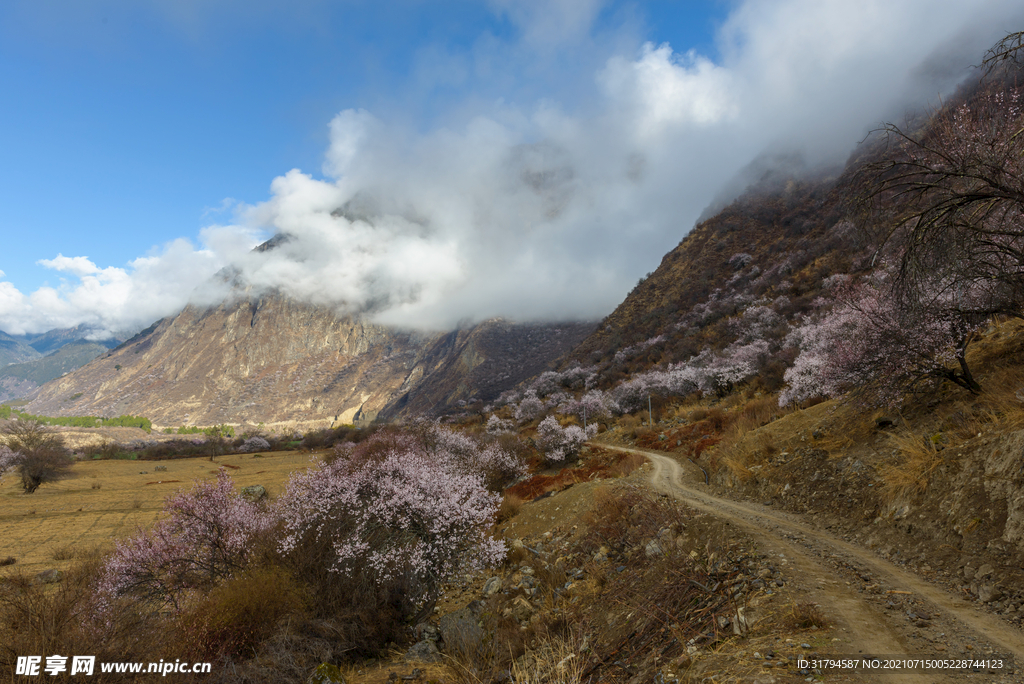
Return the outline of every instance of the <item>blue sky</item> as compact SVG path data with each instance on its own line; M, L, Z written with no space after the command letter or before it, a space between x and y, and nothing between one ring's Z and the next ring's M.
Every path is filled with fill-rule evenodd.
M450 114L447 102L473 96L505 97L498 89L483 95L480 82L424 84L424 63L438 54L468 55L479 41L514 42L523 32L506 15L481 2L366 1L287 3L193 3L190 10L159 2L16 2L0 4L0 83L7 105L0 109L0 226L5 237L0 269L24 291L58 279L36 261L61 254L88 256L102 266L122 266L159 244L182 236L194 238L200 228L216 219L225 198L253 203L267 198L271 179L293 167L317 172L328 143L328 123L335 114L347 108L362 108L427 129ZM597 33L631 21L637 38L713 49L713 30L728 9L724 2L662 2L606 6L595 23ZM532 99L545 96L553 83L516 82L508 96Z
M222 291L195 292L215 270L231 263L246 272L255 286L282 289L293 296L369 312L385 323L432 328L497 314L525 318L602 316L685 234L716 192L756 156L793 147L814 162L841 161L861 134L880 120L948 92L987 45L1023 14L1013 1L857 3L794 0L603 2L599 0L386 1L270 0L10 0L0 5L0 232L0 329L19 333L84 322L108 333L136 329L193 301L216 301ZM258 264L247 255L254 242L282 229L296 236L294 250ZM354 198L369 199L374 219L331 216L331 212Z

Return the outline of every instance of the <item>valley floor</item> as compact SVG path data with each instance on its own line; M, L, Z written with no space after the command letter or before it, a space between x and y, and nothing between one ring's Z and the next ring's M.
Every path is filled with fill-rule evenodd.
M111 548L114 540L127 537L138 529L150 527L161 515L165 499L181 489L190 489L197 480L215 480L220 467L227 469L238 487L262 484L271 496L278 496L291 472L309 467L311 454L307 452L269 452L265 454L234 454L218 456L212 461L208 458L184 458L160 461L116 460L98 460L77 462L69 479L45 484L32 494L24 494L18 474L10 472L0 478L0 560L10 557L17 561L13 568L31 575L50 569L62 570L76 559Z

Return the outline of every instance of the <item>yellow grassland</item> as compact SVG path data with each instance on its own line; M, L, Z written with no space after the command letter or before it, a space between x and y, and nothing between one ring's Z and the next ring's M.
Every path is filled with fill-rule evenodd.
M23 494L18 474L8 473L0 479L0 560L13 556L17 563L0 571L18 569L30 573L68 566L77 557L92 550L112 548L114 542L152 524L160 517L164 500L179 489L190 489L196 480L214 480L219 467L225 467L239 488L257 484L264 486L271 497L280 496L290 473L309 467L311 456L308 452L269 452L256 459L252 454L219 455L213 463L205 457L158 461L96 460L76 463L71 477L60 482L45 484L32 494ZM154 471L157 465L167 467L167 472Z

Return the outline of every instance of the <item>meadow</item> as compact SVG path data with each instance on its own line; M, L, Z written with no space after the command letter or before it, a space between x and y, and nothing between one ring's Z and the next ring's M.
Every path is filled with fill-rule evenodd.
M114 541L153 524L160 516L166 498L181 488L190 489L196 480L214 480L219 469L227 468L238 488L258 484L264 486L271 497L280 495L291 472L305 469L316 456L304 451L285 451L260 454L234 454L219 456L212 463L207 456L158 461L108 460L79 461L68 479L43 485L33 494L23 493L19 476L12 472L0 477L0 561L12 557L17 561L12 567L33 574L52 568L62 569L91 551L112 548ZM155 471L156 466L166 467L167 471Z

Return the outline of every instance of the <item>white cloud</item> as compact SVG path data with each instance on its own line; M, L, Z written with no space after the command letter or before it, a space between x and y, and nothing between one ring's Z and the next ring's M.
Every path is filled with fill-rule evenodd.
M97 273L99 269L89 258L80 256L78 257L66 257L59 253L54 259L46 260L48 259L39 260L38 263L45 267L64 272L68 272L80 277Z
M834 2L746 0L735 8L719 33L720 60L651 43L623 52L614 41L600 68L589 74L589 96L565 102L556 91L528 106L472 99L454 103L452 122L421 134L390 122L380 113L349 109L334 117L321 180L295 169L273 180L269 201L235 208L237 224L204 229L200 249L180 240L122 268L101 268L85 257L58 257L40 262L79 280L25 295L0 281L0 328L13 330L89 322L109 330L144 325L179 308L191 295L205 301L222 294L216 289L191 290L225 265L234 266L256 289L275 288L300 298L372 313L377 320L398 325L443 328L462 320L501 315L523 318L598 317L609 312L690 228L704 207L747 165L764 153L796 151L812 163L842 161L869 128L947 93L1005 28L1019 25L1024 9L1008 0L968 3L959 0ZM507 53L521 56L531 45L573 43L592 30L603 3L562 1L551 3L494 0L493 5L520 27L523 39ZM283 232L292 238L270 252L249 251L264 235ZM490 50L478 72L494 69L496 51Z
M62 255L39 262L44 266L75 276L56 287L43 286L27 296L8 282L0 280L0 329L12 334L32 333L84 324L94 329L93 337L100 338L135 331L162 317L176 312L187 304L198 284L206 283L216 271L229 263L228 258L249 252L258 241L258 237L250 228L207 228L203 233L204 245L197 249L189 240L179 239L166 244L149 255L135 259L124 267L99 267L86 257L66 257Z
M647 43L643 48L640 58L632 61L621 57L612 57L600 79L610 99L628 110L636 119L637 129L645 136L663 135L666 127L689 127L698 128L737 119L740 113L733 72L693 52L678 58L667 44L656 48Z
M333 121L322 181L294 171L274 181L274 197L246 214L253 225L295 236L285 249L249 260L243 271L258 287L274 287L304 298L335 301L374 312L378 321L443 328L463 319L501 315L540 318L601 316L617 304L639 276L650 269L678 242L711 199L752 160L767 152L795 151L812 163L841 162L868 129L953 87L1002 28L992 18L1023 14L1009 1L964 7L962 3L884 2L844 3L751 1L738 6L720 31L721 62L694 53L678 54L668 45L644 45L633 55L613 54L592 78L601 103L583 114L552 97L529 110L501 107L469 119L464 125L414 136L363 111L344 111ZM543 19L527 4L503 5L527 36L574 35L571 27L590 26L599 5L587 4L579 14ZM938 51L963 53L944 73L929 69L927 82L919 76ZM550 29L549 19L570 28ZM965 27L977 28L965 42Z

